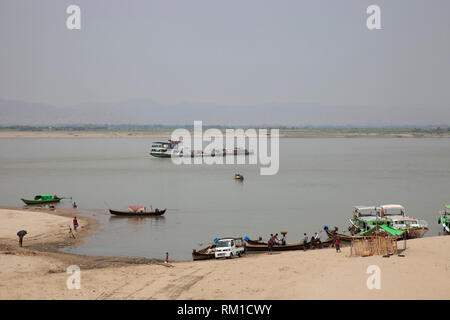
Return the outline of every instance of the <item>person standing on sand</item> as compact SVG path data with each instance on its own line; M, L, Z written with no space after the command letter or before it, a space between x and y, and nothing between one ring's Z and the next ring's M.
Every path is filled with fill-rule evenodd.
M75 238L75 236L72 231L72 229L69 225L69 237L73 238L74 240Z
M341 252L340 245L340 241L339 236L335 236L334 241L333 241L335 245L336 249L336 253L340 253Z
M27 231L23 230L22 230L17 233L17 234L19 238L19 246L22 247L23 239L23 238L27 233Z
M271 234L269 239L268 242L268 254L272 254L272 249L274 242L274 236L275 235Z
M307 248L308 238L308 237L306 233L304 233L303 248L303 249L305 252Z
M75 216L73 220L74 231L77 231L78 226L78 222L76 216Z

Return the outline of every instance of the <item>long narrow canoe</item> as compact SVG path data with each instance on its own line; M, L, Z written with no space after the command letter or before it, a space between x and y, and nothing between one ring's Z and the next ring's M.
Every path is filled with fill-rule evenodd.
M44 200L32 200L22 199L24 198L20 199L27 205L33 205L46 204L57 203L61 201L61 198L56 198Z
M304 246L303 242L299 242L301 243L295 243L283 245L275 245L272 247L272 251L284 251L299 250L303 250ZM248 241L246 247L248 252L252 251L250 252L264 251L268 251L268 246L266 243L258 244L249 244ZM326 241L322 242L319 246L319 248L323 247L327 247L331 246L332 243L332 239L327 239ZM307 248L311 247L310 243L307 243Z
M198 261L196 260L201 260L214 259L215 257L215 251L213 250L207 251L210 249L216 248L215 247L215 245L212 245L200 250L198 250L198 251L194 249L192 253L193 260Z
M253 240L249 239L245 241L248 243L246 244L253 245L267 245L267 242L265 242L262 240Z
M362 239L365 237L361 236L355 236L339 233L332 231L330 231L327 227L325 230L329 238L332 239L336 236L338 236L340 240L346 242L350 242L355 239Z
M166 211L166 209L162 210L149 211L145 212L140 212L124 211L120 211L109 209L109 211L112 215L125 216L134 216L138 217L145 216L163 216Z

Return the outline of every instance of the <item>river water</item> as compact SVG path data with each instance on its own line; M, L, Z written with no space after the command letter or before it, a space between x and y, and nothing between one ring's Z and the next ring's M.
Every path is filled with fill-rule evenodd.
M168 159L157 159L149 155L152 140L142 138L118 139L0 139L0 205L22 206L20 198L30 198L39 193L46 193L72 197L78 204L81 215L92 216L100 222L100 228L80 246L63 249L68 252L92 255L107 255L164 258L165 252L169 252L169 259L190 260L192 249L207 245L216 237L229 236L267 237L271 233L287 231L288 242L300 241L304 232L319 232L323 240L327 236L321 231L324 225L337 226L346 231L353 205L403 204L408 215L428 221L430 229L426 236L438 235L440 228L437 223L438 212L450 199L450 139L354 138L307 138L280 138L280 166L278 174L271 176L261 176L257 165L194 165L176 166ZM144 205L168 209L164 217L134 218L112 217L107 210L107 206L117 209L124 209L129 205ZM244 182L234 181L234 174L237 170L245 176ZM70 207L70 200L57 205L61 207Z

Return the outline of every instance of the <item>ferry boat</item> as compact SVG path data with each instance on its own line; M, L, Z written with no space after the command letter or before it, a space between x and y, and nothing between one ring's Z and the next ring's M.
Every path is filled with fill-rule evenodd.
M349 229L354 234L370 230L372 228L377 224L386 225L391 228L398 230L405 231L407 238L411 239L414 238L421 238L428 230L428 225L426 221L420 220L407 216L405 208L400 205L391 204L389 205L383 205L379 207L357 206L353 207L353 216L350 220L351 225Z
M254 152L251 150L239 148L229 149L215 149L210 152L206 153L201 150L191 151L185 151L180 141L169 140L166 142L153 142L151 150L150 155L161 158L171 158L172 156L183 157L213 157L217 156L238 155L250 155Z
M349 218L350 224L349 230L352 234L356 234L362 232L367 231L371 229L374 223L378 220L380 220L380 208L373 206L353 206L353 216L350 220Z
M450 205L445 205L445 206L444 210L440 211L440 217L438 221L438 222L443 228L443 233L446 235L450 235Z
M177 141L169 140L166 142L153 142L151 150L150 155L160 158L171 158L172 154L175 152L179 152L178 147L178 146L181 142L182 141Z

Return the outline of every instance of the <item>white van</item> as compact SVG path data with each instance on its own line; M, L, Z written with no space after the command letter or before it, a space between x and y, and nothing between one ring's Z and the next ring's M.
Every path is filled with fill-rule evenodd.
M236 257L234 256L241 257L245 252L245 247L244 242L242 238L223 238L218 240L216 244L215 258L231 258Z

